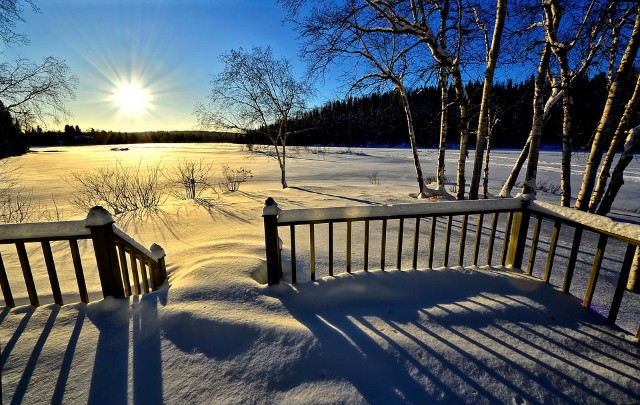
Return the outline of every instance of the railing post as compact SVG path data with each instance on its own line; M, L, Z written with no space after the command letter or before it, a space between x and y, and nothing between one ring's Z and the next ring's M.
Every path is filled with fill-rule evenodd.
M90 229L99 275L104 297L109 296L120 298L125 296L118 260L113 230L113 226L114 220L110 213L102 207L97 206L90 209L85 222L85 226Z
M152 276L156 288L162 285L166 279L166 269L165 258L166 254L163 248L155 243L150 246L149 250L152 254L152 258L158 263L157 269L155 266L152 266L158 270L153 272Z
M268 285L273 285L278 284L282 274L279 237L278 238L277 220L280 210L272 197L268 197L264 203L263 212L265 235L265 244L267 264Z
M505 235L505 238L509 237L509 245L506 265L515 268L520 269L522 265L526 240L530 219L530 214L526 208L528 205L529 201L524 200L522 203L522 208L519 212L514 212L512 216L513 220L510 235Z

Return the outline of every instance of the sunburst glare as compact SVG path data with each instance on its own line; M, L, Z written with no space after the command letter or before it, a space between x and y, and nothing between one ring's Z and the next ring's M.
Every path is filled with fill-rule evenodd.
M113 95L113 100L122 113L129 115L136 115L145 112L147 109L150 101L150 97L146 90L142 88L139 84L133 83L122 83L117 86Z

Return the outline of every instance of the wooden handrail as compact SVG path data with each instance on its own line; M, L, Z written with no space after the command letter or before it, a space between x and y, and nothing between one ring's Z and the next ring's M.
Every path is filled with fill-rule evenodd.
M0 225L0 244L14 244L31 304L38 307L40 303L25 243L40 242L42 249L42 253L55 303L62 305L63 303L58 276L50 242L55 241L68 241L80 298L82 302L89 302L81 257L77 240L91 239L104 296L121 297L132 294L129 275L130 267L135 285L134 293L138 294L157 289L166 280L165 251L156 243L147 249L114 225L113 216L101 207L94 207L89 211L86 220ZM15 303L3 258L0 255L0 286L6 307L14 307ZM138 284L141 280L144 287L143 291ZM125 259L129 252L130 262ZM146 273L149 269L149 281Z
M493 254L499 254L499 265L525 269L529 275L533 273L543 220L548 220L554 224L542 278L546 282L550 282L558 245L561 238L560 228L564 225L575 229L561 289L568 294L570 288L584 231L595 233L599 238L583 299L583 307L589 308L594 295L602 263L606 255L606 247L609 240L618 240L628 245L611 304L608 322L615 323L625 289L636 293L640 288L636 285L629 287L630 275L637 274L640 260L633 259L640 256L640 226L616 222L606 218L544 203L517 199L500 199L410 204L402 204L391 206L366 206L281 210L273 199L268 198L263 209L268 285L277 284L282 276L281 242L278 232L279 227L288 227L290 231L291 283L297 283L296 246L296 227L309 226L310 280L316 280L316 243L318 236L315 225L328 223L329 275L334 276L334 223L346 223L346 272L353 271L352 257L353 248L352 223L360 222L364 224L363 241L363 271L369 270L371 221L381 222L380 270L385 270L388 221L398 220L395 268L401 271L403 251L405 228L413 226L412 269L417 268L421 220L432 219L428 234L428 268L432 268L436 235L436 222L438 218L446 219L442 265L448 268L454 216L461 218L457 266L465 266L465 253L470 215L478 215L471 265L478 266L480 242L485 216L493 214L487 241L487 265L492 265ZM502 245L495 247L499 216L506 213L506 218ZM533 227L531 246L527 246L529 231ZM528 263L523 263L527 248L529 252Z

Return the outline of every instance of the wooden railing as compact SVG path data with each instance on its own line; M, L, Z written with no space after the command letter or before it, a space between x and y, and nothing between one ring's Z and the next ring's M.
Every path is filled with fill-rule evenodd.
M85 220L74 221L0 225L0 245L14 244L31 305L39 307L40 301L25 243L40 243L54 301L57 305L64 305L63 296L58 278L58 274L51 246L52 241L68 241L80 298L82 302L89 303L89 296L85 280L85 272L78 243L79 240L91 240L95 256L103 296L123 297L128 295L145 293L158 288L166 280L165 254L162 248L155 244L146 249L122 231L116 227L110 213L101 207L94 207L89 212ZM15 307L15 302L4 261L0 254L0 286L6 307ZM131 277L133 281L133 292L131 286Z
M328 263L328 275L333 276L338 270L335 265L334 223L346 223L344 271L349 272L353 270L352 256L354 251L353 232L354 224L362 223L359 228L362 233L362 270L368 271L370 259L377 254L378 270L387 269L387 246L391 237L395 237L395 269L402 270L403 255L411 255L411 269L419 269L418 259L426 257L426 268L458 266L498 265L521 269L527 256L525 272L536 277L536 262L541 259L541 242L543 238L547 252L544 270L539 278L550 283L559 244L569 252L564 274L553 275L562 277L561 290L569 294L579 254L585 255L586 247L582 240L586 232L598 239L592 257L589 253L590 270L582 301L584 308L590 308L608 243L613 240L624 248L622 254L618 245L608 257L619 266L614 272L613 291L604 293L610 305L608 317L610 323L616 322L625 290L638 292L638 286L628 285L630 273L638 271L639 245L640 226L628 224L622 225L583 213L572 215L577 211L570 209L547 209L544 204L517 199L502 199L410 204L391 206L363 206L290 210L280 210L273 198L268 198L263 210L268 281L269 285L278 284L282 276L281 240L278 231L279 227L289 227L291 283L296 283L298 278L296 254L296 229L302 226L309 237L309 272L311 281L316 279L316 225L327 224L328 254L323 263ZM454 218L458 235L457 260L451 261ZM372 229L380 230L380 251L370 247ZM410 250L403 248L407 224L414 227L408 231L413 233ZM476 220L473 245L468 244L470 224L474 215ZM573 228L573 236L567 240L562 239L561 228ZM446 222L444 235L436 235L436 224ZM419 252L421 237L428 240L425 251ZM389 235L391 221L398 230ZM426 233L419 228L425 221L428 227ZM548 236L547 227L548 222L554 224ZM485 227L485 219L490 219L490 225ZM436 261L436 256L441 257L442 261ZM484 255L485 260L481 263L480 258Z

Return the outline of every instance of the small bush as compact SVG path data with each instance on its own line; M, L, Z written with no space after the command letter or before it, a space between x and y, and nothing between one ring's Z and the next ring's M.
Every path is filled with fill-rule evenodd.
M536 190L544 192L551 194L559 195L561 192L561 186L550 181L546 180L541 180L536 182ZM514 186L517 188L522 188L524 183L519 182Z
M211 164L205 164L203 158L198 161L182 159L172 171L169 176L171 182L182 187L184 191L184 198L189 199L196 199L206 189L210 187L214 184L212 178L213 172ZM177 197L183 197L179 192Z
M72 173L71 179L66 181L76 190L76 195L71 198L70 203L83 210L87 210L96 205L103 205L115 214L133 211L140 209L150 209L157 208L166 198L163 188L159 185L159 179L162 171L159 163L154 166L148 166L143 171L140 164L136 167L126 167L120 162L116 162L114 167L97 168L89 171L77 172Z
M427 175L424 180L424 183L428 185L428 184L437 182L437 176L433 175ZM446 183L450 181L450 179L446 176L444 176L444 182Z
M367 177L371 185L379 185L379 171L376 170L368 174Z
M237 169L233 169L227 165L222 165L222 178L218 182L218 191L228 191L233 192L237 191L242 183L248 181L248 179L253 177L251 171L247 169L243 168Z

